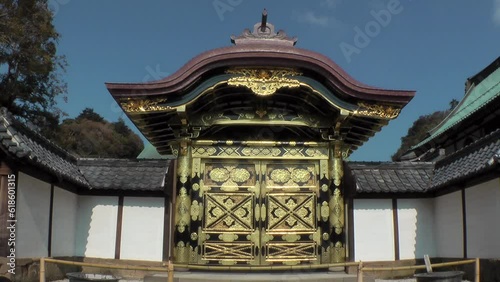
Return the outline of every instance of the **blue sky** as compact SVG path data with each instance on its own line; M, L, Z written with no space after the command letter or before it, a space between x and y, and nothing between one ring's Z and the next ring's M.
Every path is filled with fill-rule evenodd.
M479 71L500 55L500 0L367 0L327 0L309 1L287 0L280 1L246 0L190 0L176 1L154 0L49 0L50 5L55 13L55 25L62 37L59 42L59 53L66 56L69 66L64 78L68 84L68 103L61 101L59 106L73 118L85 107L90 107L110 121L114 121L124 115L104 86L104 82L139 82L160 79L174 72L193 57L206 50L230 45L230 35L239 35L244 28L250 28L259 20L263 7L268 10L268 21L291 36L298 37L297 47L313 50L328 56L356 79L364 83L385 88L417 90L416 96L395 120L390 123L351 156L350 160L387 161L400 145L400 139L419 116L448 108L450 100L463 98L465 79ZM364 42L357 37L360 30L366 35Z

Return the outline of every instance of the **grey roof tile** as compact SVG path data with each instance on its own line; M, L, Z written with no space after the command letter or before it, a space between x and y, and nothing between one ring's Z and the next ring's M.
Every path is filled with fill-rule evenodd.
M495 131L471 144L437 162L435 166L435 174L432 180L431 186L431 190L435 190L447 185L459 183L477 175L487 171L499 165L500 147L500 129Z
M84 188L93 189L160 191L164 188L164 178L171 160L134 160L112 159L78 159L42 136L34 130L16 119L4 108L0 108L0 150L14 158L44 170L51 174Z
M78 159L78 166L81 171L92 187L96 187L100 189L127 190L135 190L162 191L164 186L164 179L166 175L170 161L165 159L159 160L135 160L113 159Z
M0 108L0 131L3 133L0 135L1 147L6 153L31 164L61 178L83 187L90 187L88 183L76 166L76 158L48 140L35 131L14 118L5 108Z
M433 167L433 163L413 162L349 162L348 164L357 184L357 193L425 193L431 180Z

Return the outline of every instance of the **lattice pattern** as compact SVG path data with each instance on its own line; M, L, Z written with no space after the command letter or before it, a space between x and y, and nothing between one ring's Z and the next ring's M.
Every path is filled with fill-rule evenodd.
M266 258L267 261L275 261L298 260L317 260L317 246L315 242L302 242L300 243L270 243L266 244L267 249Z
M294 194L268 194L267 199L268 206L267 211L268 224L265 229L270 232L290 231L292 230L296 232L305 231L314 232L316 229L316 217L315 213L316 203L316 194L312 193L298 193Z
M205 196L204 207L205 205L204 224L204 231L208 232L213 231L226 231L228 230L242 232L251 232L254 228L254 208L253 210L255 199L254 194L250 193L207 193Z
M208 242L203 243L203 259L208 260L223 260L246 261L250 261L255 259L254 248L254 243L243 242L225 243L218 242L214 243Z

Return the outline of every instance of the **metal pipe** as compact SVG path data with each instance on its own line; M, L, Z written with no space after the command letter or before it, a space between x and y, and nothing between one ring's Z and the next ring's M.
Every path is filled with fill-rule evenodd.
M261 24L260 29L261 27L261 32L265 32L266 31L267 23L267 11L265 8L262 13L262 17Z

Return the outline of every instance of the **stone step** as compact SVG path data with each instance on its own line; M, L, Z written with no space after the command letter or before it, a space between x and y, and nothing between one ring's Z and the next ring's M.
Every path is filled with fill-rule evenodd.
M356 275L352 275L336 272L305 272L301 271L275 272L262 273L234 272L230 273L226 272L202 272L189 271L185 272L174 272L174 282L255 282L274 282L278 281L297 282L307 281L322 282L356 282L357 280ZM167 274L165 273L146 276L143 282L167 282Z

